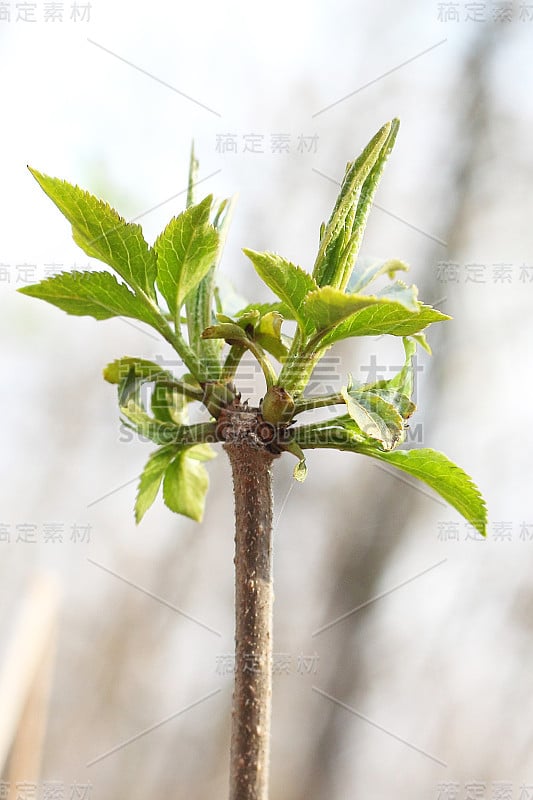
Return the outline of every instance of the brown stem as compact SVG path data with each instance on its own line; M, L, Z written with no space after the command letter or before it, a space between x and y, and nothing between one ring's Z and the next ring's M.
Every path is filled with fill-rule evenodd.
M275 455L268 450L261 437L261 421L256 409L232 414L224 431L225 446L232 466L235 502L235 571L236 579L235 684L233 702L230 777L230 800L267 800L272 681L272 512L271 467Z

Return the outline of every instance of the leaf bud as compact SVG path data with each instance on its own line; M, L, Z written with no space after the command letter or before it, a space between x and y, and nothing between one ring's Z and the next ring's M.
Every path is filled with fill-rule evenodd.
M282 424L286 424L291 421L294 411L294 401L290 394L282 387L274 386L269 388L261 404L261 412L264 420L275 425Z

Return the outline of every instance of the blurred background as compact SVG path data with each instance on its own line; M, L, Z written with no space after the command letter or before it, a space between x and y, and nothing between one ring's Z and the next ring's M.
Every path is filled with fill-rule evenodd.
M223 262L223 272L245 298L270 300L240 248L272 249L310 270L316 252L320 222L329 216L345 166L388 118L401 117L400 134L377 196L361 254L408 261L421 297L455 318L429 331L434 357L419 359L417 402L407 444L441 449L473 476L487 499L490 517L487 541L481 541L456 513L415 482L353 454L310 451L306 483L294 485L289 456L275 463L275 611L272 800L316 800L359 797L518 800L533 798L533 518L530 450L533 259L531 128L533 121L533 4L524 2L426 2L236 3L46 2L0 2L0 66L2 78L0 173L1 408L3 451L0 467L0 660L8 651L22 602L36 574L54 575L61 594L58 643L40 780L0 786L18 800L138 800L150 796L204 800L227 795L233 644L233 513L229 465L223 452L209 465L211 488L202 525L172 515L159 499L138 528L132 512L138 476L151 449L120 431L114 389L100 378L103 365L124 354L171 360L172 352L147 329L126 320L70 319L56 308L18 295L15 289L61 270L87 268L89 259L72 242L69 226L27 172L26 163L102 195L128 219L139 218L149 242L184 205L190 143L193 137L201 164L199 194L240 195ZM348 371L362 381L372 367L389 378L402 362L401 340L353 340L331 351L331 371L316 377L314 392L344 385Z

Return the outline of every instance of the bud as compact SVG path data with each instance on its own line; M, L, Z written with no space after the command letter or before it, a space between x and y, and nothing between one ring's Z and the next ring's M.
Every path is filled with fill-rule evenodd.
M290 423L294 412L294 401L290 394L282 387L274 386L269 388L261 404L261 413L265 421L269 422L275 425Z

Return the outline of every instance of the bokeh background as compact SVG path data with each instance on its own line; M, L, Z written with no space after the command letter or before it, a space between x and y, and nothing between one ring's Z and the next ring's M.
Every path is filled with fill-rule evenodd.
M191 138L201 161L199 192L240 196L223 261L223 272L244 297L270 299L239 248L272 249L309 269L314 261L320 223L330 213L345 166L387 118L401 117L399 139L380 187L363 247L363 256L399 257L408 262L422 297L455 318L429 332L433 358L421 356L416 397L421 408L411 424L409 445L440 448L473 475L488 501L490 521L487 541L479 541L459 515L413 482L355 455L311 451L307 482L295 485L289 456L275 465L275 674L271 799L317 800L355 797L520 800L533 797L533 509L530 447L533 257L531 129L533 121L533 5L525 2L303 2L175 4L93 0L87 3L0 2L0 67L2 78L0 226L1 374L0 630L4 647L32 576L43 571L56 575L64 597L41 781L16 788L19 800L169 797L203 800L227 795L233 628L233 524L229 466L223 452L209 465L211 489L202 525L171 515L159 499L138 528L133 519L135 481L151 448L120 433L114 390L100 378L103 365L122 354L171 359L170 350L139 324L76 318L15 293L18 287L61 269L87 268L88 260L71 239L69 226L26 171L26 163L104 196L128 219L139 217L149 241L183 205ZM401 361L401 341L351 341L332 351L334 370L319 379L340 388L348 372L359 378L372 362L388 377Z

